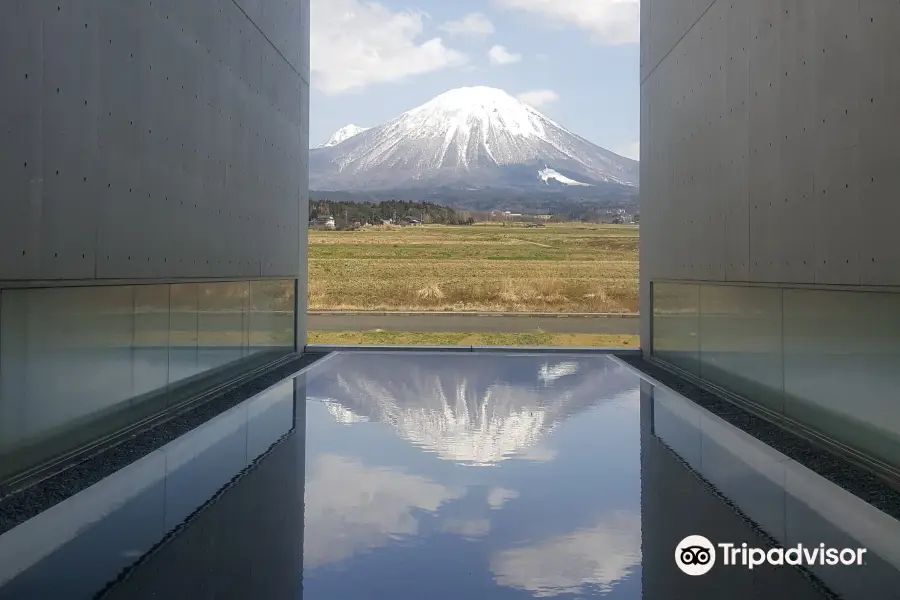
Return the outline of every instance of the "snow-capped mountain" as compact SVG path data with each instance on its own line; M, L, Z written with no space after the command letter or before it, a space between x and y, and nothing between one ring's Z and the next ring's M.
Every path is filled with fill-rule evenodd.
M326 143L322 144L319 148L328 148L339 144L352 137L369 129L370 128L361 127L354 124L350 124L336 131Z
M463 190L494 188L545 189L552 188L578 188L579 193L597 187L637 188L638 182L638 163L597 146L558 124L535 109L497 88L473 87L451 90L381 125L355 134L333 145L310 150L310 188L316 190L372 191L390 189L446 187Z

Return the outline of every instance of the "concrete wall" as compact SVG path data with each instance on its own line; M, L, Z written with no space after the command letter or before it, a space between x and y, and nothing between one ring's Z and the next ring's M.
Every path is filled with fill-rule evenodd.
M303 172L307 162L308 38L308 2L297 0L227 0L127 2L112 0L13 0L4 4L4 17L0 25L1 87L0 108L0 180L4 199L0 205L0 281L195 278L298 277L307 203Z
M642 348L698 376L748 397L893 464L900 465L900 403L892 399L900 385L900 375L890 366L900 355L900 244L896 244L896 223L900 222L900 169L900 122L897 118L900 91L900 5L882 0L757 0L644 0L642 4L642 157L641 288ZM849 412L861 427L848 425Z
M308 187L309 0L11 0L3 4L0 25L0 305L0 456L14 448L28 463L34 436L55 438L69 426L83 425L146 395L272 346L281 353L305 344ZM78 439L107 432L88 427Z

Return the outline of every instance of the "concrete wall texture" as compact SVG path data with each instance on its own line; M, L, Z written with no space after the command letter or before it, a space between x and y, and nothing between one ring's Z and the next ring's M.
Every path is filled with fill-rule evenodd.
M0 100L0 179L4 188L0 209L0 280L96 280L101 279L298 277L305 233L308 75L308 2L297 0L205 0L199 1L149 0L15 0L5 3L0 32L0 89L5 90Z
M3 3L0 24L0 408L0 452L6 465L31 463L42 435L57 436L70 424L82 425L126 408L138 396L152 395L230 363L258 363L260 351L282 354L305 344L307 215L308 204L309 0L11 0ZM72 445L104 433L103 427L83 429Z
M642 0L641 80L642 166L641 278L642 348L657 357L887 463L900 467L900 376L892 366L900 356L900 245L896 241L896 223L900 221L900 169L900 36L900 4L879 0L758 0Z

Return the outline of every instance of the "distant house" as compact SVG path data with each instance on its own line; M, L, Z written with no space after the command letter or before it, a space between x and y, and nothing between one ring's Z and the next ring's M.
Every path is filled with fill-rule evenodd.
M417 219L411 218L405 218L402 222L405 224L409 225L413 225L413 226L422 224L422 221Z
M326 229L335 229L335 219L331 216L320 216L310 220L309 225L311 228Z
M548 220L552 219L552 215L548 214L540 214L535 216L536 219L541 220Z

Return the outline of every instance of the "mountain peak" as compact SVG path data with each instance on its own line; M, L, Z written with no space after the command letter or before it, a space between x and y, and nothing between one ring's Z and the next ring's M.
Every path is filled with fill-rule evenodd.
M454 187L461 189L479 189L487 187L548 189L548 178L567 186L596 189L597 184L635 188L638 180L637 163L601 148L578 136L502 90L488 87L464 87L450 90L360 135L356 132L313 152L310 158L310 185L316 190L373 190L380 189Z
M523 104L502 89L483 86L473 86L471 87L463 87L449 90L437 96L422 106L449 108L469 108L477 106L517 106Z
M327 142L319 147L324 148L334 146L341 143L347 139L365 131L369 129L352 124L350 124L336 131Z
M451 137L474 128L484 132L505 132L511 135L544 138L547 124L557 125L538 111L499 89L487 87L464 87L447 91L420 106L405 113L416 126Z

